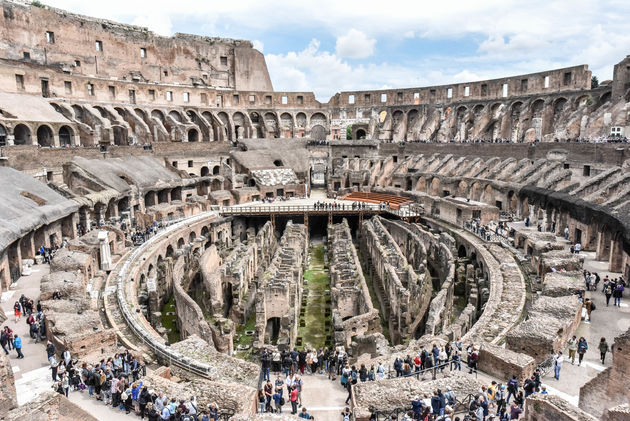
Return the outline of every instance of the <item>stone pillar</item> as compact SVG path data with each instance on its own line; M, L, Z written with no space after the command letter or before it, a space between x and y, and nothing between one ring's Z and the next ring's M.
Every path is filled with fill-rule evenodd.
M109 244L108 239L108 231L99 231L98 237L99 241L100 256L101 270L107 271L111 270L112 262L111 257L111 253Z
M58 133L57 133L53 135L53 146L57 148L61 147L60 146L60 142Z

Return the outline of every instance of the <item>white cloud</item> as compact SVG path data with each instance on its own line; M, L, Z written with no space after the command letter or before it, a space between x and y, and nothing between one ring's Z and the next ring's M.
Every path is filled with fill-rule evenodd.
M167 36L171 35L173 31L173 26L170 17L166 15L158 13L156 14L150 13L152 14L147 14L137 15L131 23L134 25L146 27L150 27L152 31L160 35Z
M336 45L336 51L337 55L344 58L357 59L363 59L372 56L374 52L374 47L376 43L375 39L368 38L366 34L353 28L345 34L337 38Z
M264 48L264 43L261 41L256 39L252 41L253 45L253 47L257 50L261 52L263 52Z

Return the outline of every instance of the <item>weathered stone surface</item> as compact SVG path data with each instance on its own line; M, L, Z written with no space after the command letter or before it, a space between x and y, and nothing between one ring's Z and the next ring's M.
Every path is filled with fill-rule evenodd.
M256 364L250 363L237 358L231 357L225 354L218 352L206 342L194 335L192 335L184 340L176 343L171 346L173 350L180 353L184 356L206 364L210 367L208 374L209 379L213 381L241 383L252 387L256 386L260 371L260 367Z

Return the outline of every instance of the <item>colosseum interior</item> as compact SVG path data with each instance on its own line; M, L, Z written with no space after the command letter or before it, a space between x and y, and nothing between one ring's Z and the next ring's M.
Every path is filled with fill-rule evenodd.
M0 419L113 419L119 413L73 390L67 398L52 391L45 343L53 344L60 362L66 349L79 364L93 364L127 350L144 366L141 380L150 391L180 400L195 396L200 411L215 402L223 420L293 419L287 394L283 415L261 414L257 392L265 386L265 365L271 360L272 382L288 356L292 372L291 351L320 350L320 371L329 368L323 349L344 353L350 365L386 368L372 380L352 384L348 405L355 420L403 419L414 398L450 388L457 397L454 414L464 419L481 386L517 378L521 385L538 372L549 393L534 393L523 401L524 419L534 421L630 420L630 393L625 387L630 367L628 343L630 319L624 297L618 311L608 310L601 291L585 289L585 274L598 272L602 279L630 279L630 147L624 142L593 142L588 140L630 131L630 55L616 64L613 79L591 87L591 70L582 65L484 81L415 88L341 92L320 103L312 92L274 92L264 57L250 41L183 34L161 37L144 28L83 16L33 3L2 0L0 20L0 281L4 324L23 336L24 361L13 352L0 356ZM319 420L339 420L348 392L336 381L309 368L303 378L303 404ZM565 352L572 335L586 337L595 356L600 336L606 336L613 354L606 363L588 362L582 373L565 358L562 381L553 378L554 353ZM425 364L399 377L394 361L446 346L454 355L459 342L464 370ZM23 321L15 322L13 306L23 293L40 305L42 342L35 342ZM468 370L473 353L479 362Z

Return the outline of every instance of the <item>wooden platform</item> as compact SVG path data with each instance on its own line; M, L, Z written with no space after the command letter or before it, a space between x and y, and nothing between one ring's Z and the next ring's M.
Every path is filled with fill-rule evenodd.
M389 204L392 210L397 210L401 207L399 206L414 202L410 198L406 197L382 193L362 192L354 192L345 195L340 199L345 200L363 202L377 204L385 202Z

